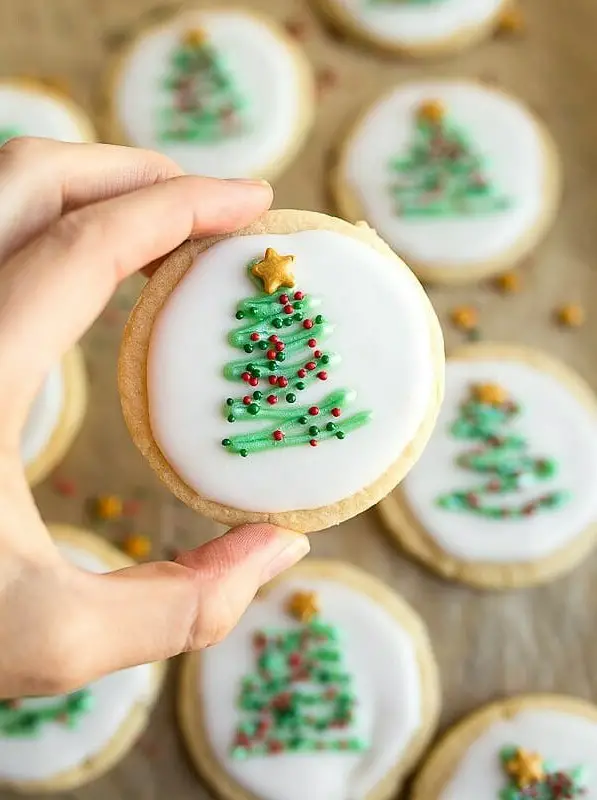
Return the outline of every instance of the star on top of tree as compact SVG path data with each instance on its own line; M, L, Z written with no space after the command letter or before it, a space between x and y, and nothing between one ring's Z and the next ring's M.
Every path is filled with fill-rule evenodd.
M189 30L185 33L183 41L187 45L191 47L197 47L203 45L206 41L208 37L206 33L203 29L199 28L194 28Z
M306 623L310 622L312 618L320 612L317 596L315 592L302 592L298 591L290 596L287 605L287 610L290 615L302 623Z
M493 406L502 405L508 400L508 393L503 387L498 384L492 383L482 383L473 385L473 397L480 403Z
M512 758L506 762L505 767L506 772L511 776L519 788L525 788L533 784L545 780L545 772L542 758L539 754L531 752L522 748L518 748Z
M294 276L288 269L289 265L293 263L295 258L293 255L280 255L272 248L267 248L263 259L259 261L252 267L251 272L254 276L262 280L265 292L270 295L277 291L280 287L292 288L295 284L295 280Z
M438 124L442 122L445 116L445 109L444 105L440 100L434 99L429 99L420 104L417 110L417 115L419 119L432 124Z

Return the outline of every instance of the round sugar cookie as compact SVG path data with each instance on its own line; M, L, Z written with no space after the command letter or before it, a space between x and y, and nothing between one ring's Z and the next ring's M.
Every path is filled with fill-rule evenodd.
M21 441L21 453L29 484L34 485L42 481L62 460L70 448L82 425L87 405L87 380L82 352L76 345L63 357L62 361L50 371L31 408Z
M73 693L53 697L16 700L0 700L0 785L18 792L36 794L69 791L95 779L109 770L126 755L145 728L149 714L161 688L165 667L164 663L152 663L125 669L99 679ZM122 569L133 564L131 560L104 540L86 530L64 525L51 525L50 530L60 550L67 559L83 570L99 573Z
M310 65L299 46L273 21L245 9L186 10L158 26L142 31L119 58L114 70L110 86L109 107L113 138L133 145L161 151L178 163L186 172L221 178L249 177L270 179L279 174L294 158L310 129L314 112L314 81Z
M549 581L574 567L592 549L597 533L597 399L582 379L562 363L541 352L514 345L478 344L459 348L447 361L445 398L436 427L422 457L399 488L380 504L379 510L390 533L407 552L447 578L486 588L504 589Z
M269 212L256 223L234 234L185 244L166 261L145 288L125 328L119 367L119 383L124 415L134 441L167 486L187 505L225 525L268 521L299 531L319 531L367 509L392 489L416 461L433 427L443 391L443 344L438 321L425 294L413 274L370 229L312 212L286 210Z
M533 797L539 800L557 800L597 797L597 772L595 758L597 743L597 707L580 699L555 695L530 695L516 697L484 707L455 726L435 747L415 782L411 796L412 800L526 800Z
M0 79L0 146L10 139L21 136L41 137L71 142L86 142L95 141L96 135L93 125L83 110L64 94L50 86L34 79L22 78Z
M498 26L502 14L510 0L319 0L319 5L329 20L341 30L357 39L387 52L410 57L435 57L457 52L490 36Z
M423 753L436 728L440 704L439 675L424 624L408 604L378 579L342 562L309 559L261 591L229 638L216 646L185 657L178 699L178 714L186 744L197 769L222 800L386 800L395 797L401 783Z
M541 122L518 100L495 88L472 80L437 79L400 84L374 103L358 120L341 146L331 170L331 187L340 215L350 220L366 219L423 280L441 283L466 283L509 268L529 254L544 236L554 220L560 197L560 166L554 143Z

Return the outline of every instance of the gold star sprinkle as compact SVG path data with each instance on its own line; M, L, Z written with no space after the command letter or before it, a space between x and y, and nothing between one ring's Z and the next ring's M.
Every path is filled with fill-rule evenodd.
M498 25L497 29L499 34L519 34L524 32L526 26L524 14L519 6L513 5L512 6L504 10L498 20Z
M556 314L558 320L560 324L566 327L579 327L585 322L585 312L582 306L578 304L567 304L557 309Z
M317 595L313 592L302 592L298 591L291 595L288 601L287 608L287 612L293 617L302 623L308 623L315 616L319 613L319 607L317 599Z
M295 280L293 274L288 270L288 266L294 262L294 255L288 255L280 256L273 248L267 248L263 259L255 264L251 269L251 273L262 280L265 292L270 295L277 291L280 287L292 288L295 284Z
M186 32L184 36L184 44L190 47L200 47L205 43L207 39L207 35L203 29L197 28L196 29L192 29Z
M517 293L521 287L521 283L520 276L514 272L507 272L495 278L494 285L499 291L505 294Z
M508 394L504 388L498 384L488 383L484 383L482 384L475 384L473 387L473 395L476 400L483 404L496 406L504 404L508 399Z
M445 108L442 102L436 99L432 99L423 102L419 107L417 113L420 120L435 124L439 124L444 119L445 113Z
M530 752L522 748L518 748L514 757L505 764L506 771L514 780L518 788L522 789L526 788L534 783L544 780L545 776L545 772L543 766L543 760L539 754Z

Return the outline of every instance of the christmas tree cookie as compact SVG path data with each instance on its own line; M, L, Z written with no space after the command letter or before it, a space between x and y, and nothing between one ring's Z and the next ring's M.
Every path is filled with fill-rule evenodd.
M510 0L319 0L319 6L332 24L356 39L380 50L402 56L421 57L433 57L455 53L475 44L490 36L498 26L502 14Z
M41 482L62 460L70 448L81 427L87 407L87 380L82 353L76 346L64 356L61 362L50 371L30 410L21 441L21 453L28 480L31 485Z
M593 797L597 792L597 772L594 755L597 744L597 708L589 703L569 697L552 695L529 695L495 703L478 711L454 727L440 742L432 752L413 787L412 800L464 800L469 797L478 800L570 800Z
M448 283L467 283L509 268L530 253L550 227L558 207L560 187L559 164L554 145L542 124L517 100L496 89L474 81L439 80L402 84L380 99L359 120L341 148L331 173L331 188L341 215L351 220L365 218L424 280Z
M120 57L110 89L110 113L114 138L129 144L164 152L188 172L216 177L243 177L270 178L278 174L294 157L310 127L314 105L313 80L308 62L294 41L272 22L248 11L225 9L181 12L157 27L142 31Z
M66 792L95 779L113 767L129 750L143 731L161 685L164 669L163 664L156 663L133 667L104 677L70 694L55 697L0 700L0 786L27 793ZM82 569L92 572L106 572L123 568L132 564L129 559L102 539L82 530L66 526L51 526L50 530L63 556Z
M426 451L398 490L381 502L380 512L389 531L406 551L446 577L488 588L507 588L545 582L574 567L592 548L597 531L597 400L587 385L565 365L540 352L510 345L476 344L457 350L447 362L445 402Z
M266 588L253 603L238 626L222 644L186 658L179 691L179 719L187 746L197 769L222 800L348 800L355 797L379 800L392 799L432 737L438 716L440 699L437 669L424 626L413 610L383 583L353 567L338 562L310 560Z
M414 276L368 226L357 226L313 212L275 211L239 233L183 246L166 262L146 288L126 327L120 362L120 388L125 418L135 442L170 489L189 506L225 524L264 520L305 531L322 529L352 516L378 501L404 476L419 455L431 431L442 395L443 357L441 334L432 308Z
M52 87L32 79L2 79L0 83L0 146L10 139L20 136L41 137L73 142L95 141L96 135L92 124L83 110L76 105L71 99Z

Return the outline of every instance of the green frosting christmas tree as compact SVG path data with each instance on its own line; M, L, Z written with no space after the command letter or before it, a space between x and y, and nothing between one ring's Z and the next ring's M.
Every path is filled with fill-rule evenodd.
M300 445L317 446L320 442L330 439L343 440L347 434L368 423L371 417L371 411L361 411L345 416L345 410L357 399L355 390L338 389L325 395L318 404L301 404L299 398L303 391L314 384L325 383L339 356L321 346L334 330L323 315L315 312L319 304L318 299L295 288L294 275L288 270L295 256L282 256L269 247L263 258L254 260L248 267L248 277L255 287L255 293L238 304L235 318L243 323L229 335L228 340L231 346L245 352L245 357L228 363L224 368L224 375L228 380L244 384L243 396L226 398L224 413L229 423L246 422L263 423L259 430L226 438L221 443L230 452L243 456L271 449Z
M446 115L442 103L431 99L422 104L416 114L414 137L408 153L392 161L390 165L395 177L390 188L396 202L396 211L402 217L447 217L479 215L502 211L510 207L511 201L495 189L485 171L483 160L468 141L465 135Z
M89 689L83 689L66 696L49 699L43 703L33 700L0 700L0 737L33 737L38 735L47 723L57 723L70 727L75 727L80 718L93 707L93 697Z
M535 499L509 506L499 504L493 499L500 495L515 494L520 490L535 486L553 477L557 471L556 462L550 459L528 455L528 442L522 435L508 432L508 427L520 413L520 407L511 400L501 386L494 384L478 384L473 386L470 395L461 407L459 417L452 426L451 431L454 438L476 442L476 446L459 455L456 462L459 466L481 474L490 476L489 480L468 490L459 490L439 497L437 503L444 508L453 511L467 511L492 519L515 518L527 517L538 512L559 508L569 500L569 494L563 491L552 491L539 495Z
M202 31L194 29L186 35L172 58L171 73L166 81L166 88L170 94L170 107L163 112L160 132L162 140L194 143L213 143L238 134L244 130L242 114L245 104L221 57Z
M351 732L356 699L351 687L351 677L344 668L338 630L320 619L315 594L308 592L297 592L289 599L288 610L300 623L294 628L282 630L260 630L254 636L253 642L256 664L256 671L243 679L239 701L242 718L237 728L231 751L232 756L237 759L283 753L336 752L360 752L368 749L368 744Z
M553 765L543 761L540 755L525 750L517 747L510 746L503 749L500 754L501 763L508 777L508 785L500 792L499 800L570 800L587 796L587 790L584 784L584 769L579 767L566 771L554 769Z

